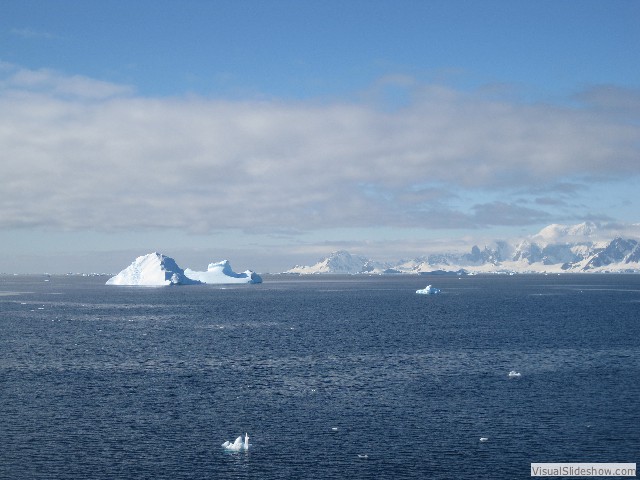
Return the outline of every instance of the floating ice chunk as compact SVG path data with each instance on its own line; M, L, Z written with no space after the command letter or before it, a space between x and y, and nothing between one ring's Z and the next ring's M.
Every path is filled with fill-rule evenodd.
M361 459L368 459L368 455L366 454L358 454L358 458Z
M208 284L226 284L249 283L253 284L262 283L262 278L256 273L250 270L240 273L234 272L227 259L223 261L209 264L206 272L196 271L187 268L184 273L187 277L193 280Z
M230 451L237 451L241 450L243 445L242 440L242 436L238 436L233 444L228 441L225 441L222 445L224 448Z
M514 370L510 371L508 374L509 379L510 378L516 378L521 376L521 373L518 372Z
M248 450L249 448L249 437L247 433L245 433L245 438L243 443L242 435L236 438L237 439L232 443L226 440L221 446L229 451L239 451L243 449Z
M482 437L478 440L481 442L486 442L490 439L487 437Z
M440 289L436 288L431 285L429 285L423 289L416 290L417 295L418 294L436 294L440 293Z

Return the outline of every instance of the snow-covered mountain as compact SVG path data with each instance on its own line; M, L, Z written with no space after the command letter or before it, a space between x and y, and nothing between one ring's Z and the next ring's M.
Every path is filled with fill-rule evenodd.
M537 243L543 245L563 243L569 241L573 243L593 240L599 234L599 229L597 225L592 222L584 222L576 225L570 225L552 224L544 228L532 237Z
M334 252L314 265L310 266L296 266L285 273L309 274L324 273L347 274L370 273L379 273L387 268L384 264L373 261L363 256L350 254L346 251L343 250Z
M432 254L393 264L383 264L358 255L352 255L344 251L335 252L311 266L297 266L285 273L311 274L316 273L346 273L350 274L365 273L412 273L416 274L436 271L478 273L506 273L511 272L526 273L606 272L640 273L640 244L637 239L617 237L610 239L603 239L606 232L593 223L587 222L577 225L549 225L536 234L524 239L512 240L499 240L481 248L475 244L465 253L442 253Z

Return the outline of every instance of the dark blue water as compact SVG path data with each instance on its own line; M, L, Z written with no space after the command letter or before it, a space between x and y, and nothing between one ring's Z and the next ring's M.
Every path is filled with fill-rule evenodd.
M263 285L138 288L103 286L105 278L0 276L0 479L376 479L530 478L530 462L638 462L640 455L640 275L584 275L580 276L370 277L265 277ZM219 445L249 431L251 444L249 452L227 453ZM442 289L440 296L415 295L415 290L430 283ZM520 378L508 379L510 369L523 373Z

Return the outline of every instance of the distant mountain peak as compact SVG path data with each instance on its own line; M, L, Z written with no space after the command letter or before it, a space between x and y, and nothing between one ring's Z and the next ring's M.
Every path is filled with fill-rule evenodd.
M417 273L440 272L499 273L517 272L524 273L601 272L627 272L640 273L640 243L636 240L619 236L603 240L605 234L612 232L593 222L585 222L575 225L551 224L531 237L512 241L498 240L491 245L481 248L477 245L470 246L467 253L442 252L394 263L380 263L360 255L353 255L344 250L335 251L325 258L310 266L296 266L286 273L310 274L323 273L349 274L370 273Z
M338 250L331 253L326 257L320 260L315 264L311 266L296 266L286 272L287 273L312 274L321 273L354 274L374 272L378 269L384 269L384 265L378 262L375 262L362 255L352 254L345 250Z
M577 241L583 241L594 240L595 235L601 232L600 226L593 222L587 221L575 225L553 224L547 226L540 230L533 238L536 242L548 244L565 242L570 243Z

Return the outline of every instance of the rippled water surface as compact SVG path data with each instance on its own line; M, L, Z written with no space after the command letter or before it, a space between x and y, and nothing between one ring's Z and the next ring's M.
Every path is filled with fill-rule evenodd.
M640 462L640 275L569 275L565 276L477 276L303 277L265 276L263 285L139 288L104 286L105 278L0 276L0 479L254 479L476 478L497 479L530 478L530 462ZM226 453L219 445L249 431L251 446L248 452ZM441 295L416 295L414 291L430 283L442 289ZM507 378L510 370L522 372L519 378Z

